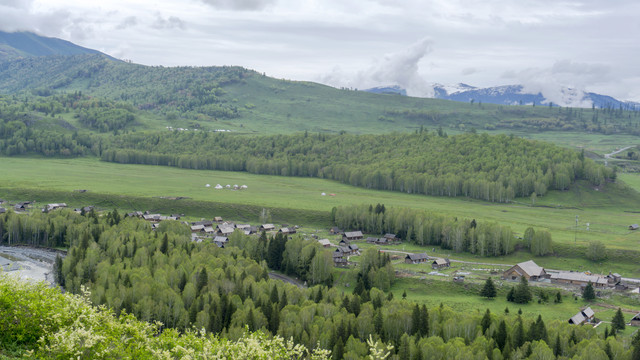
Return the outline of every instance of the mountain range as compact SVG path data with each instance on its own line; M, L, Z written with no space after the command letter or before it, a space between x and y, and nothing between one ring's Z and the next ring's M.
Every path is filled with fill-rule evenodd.
M526 90L523 85L509 85L481 88L462 83L452 85L432 84L434 98L448 100L471 103L487 103L505 105L531 105L585 107L592 107L605 109L610 108L616 109L621 108L629 110L640 109L640 102L621 101L610 96L589 92L582 92L576 89L565 87L560 89L556 95L557 101L552 101L540 92L535 93ZM371 88L363 91L380 94L408 95L406 89L396 85Z

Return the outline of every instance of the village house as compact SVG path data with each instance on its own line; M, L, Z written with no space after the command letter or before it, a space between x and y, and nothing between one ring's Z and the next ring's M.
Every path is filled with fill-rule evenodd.
M415 264L427 262L429 258L426 253L419 253L417 254L407 254L405 258L405 263L410 264Z
M568 320L568 324L579 325L591 322L595 319L595 314L593 310L589 307L588 307L583 310L580 311L575 315Z
M270 231L275 230L275 226L272 224L262 224L259 229L261 230L259 231Z
M215 221L217 223L222 223L223 221L222 217L218 216L217 216L215 217L214 217L213 221Z
M135 212L127 213L126 216L129 217L137 217L142 218L144 214L143 212L139 211L133 211Z
M586 286L590 281L594 288L604 288L610 285L609 284L608 278L602 275L590 274L586 274L582 272L561 271L556 273L552 273L550 278L552 283L575 285L581 286L582 287Z
M91 206L87 206L80 208L76 208L75 207L74 212L79 213L83 213L81 212L88 213L95 208L94 206L90 205Z
M388 233L383 236L383 238L387 240L385 241L388 243L394 243L398 241L399 241L399 237L398 239L395 234L392 234Z
M550 277L543 268L538 266L534 261L530 260L528 261L519 263L504 272L502 278L507 280L511 280L515 281L520 279L520 277L525 277L529 281L538 281L543 279L547 279Z
M350 253L350 249L349 249L345 247L339 247L332 253L334 264L334 265L339 266L346 266L348 263L348 258L347 258Z
M330 247L332 245L329 239L320 239L319 238L318 243L325 248Z
M631 319L630 324L632 326L640 326L640 313L638 313Z
M216 236L213 240L213 242L217 244L222 244L222 245L226 244L229 240L228 241L228 237L220 236ZM219 245L219 247L223 247L225 246L221 246Z
M193 233L204 232L205 226L203 225L191 225L191 232Z
M232 226L228 226L220 225L215 229L215 233L219 236L228 236L232 234L235 230L236 229Z
M354 255L359 255L360 253L359 248L357 244L352 244L348 245L348 249L352 252L349 254Z
M4 207L0 207L0 214L2 214L6 212L6 209Z
M43 212L55 210L55 209L66 208L68 204L64 203L50 203L52 204L47 204L43 210L42 210Z
M355 231L351 232L345 232L343 235L343 239L350 241L363 239L363 235L361 231Z
M293 227L283 227L277 232L289 235L294 234L296 233L296 229Z
M343 238L338 244L338 246L342 247L346 247L351 243Z
M432 262L432 269L437 269L446 268L450 267L450 261L447 257L447 259L438 258Z
M331 227L329 231L331 233L329 234L336 235L343 234L343 231L337 227Z
M243 231L248 230L251 228L251 225L247 224L236 224L235 227L237 229L239 229Z

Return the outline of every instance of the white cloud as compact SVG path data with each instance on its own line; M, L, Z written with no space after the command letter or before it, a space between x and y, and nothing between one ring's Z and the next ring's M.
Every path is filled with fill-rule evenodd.
M346 73L338 67L334 71L323 78L323 81L341 87L353 87L361 89L389 85L398 85L406 89L408 94L412 96L423 96L428 97L433 95L433 89L418 71L420 61L432 51L432 40L428 39L422 39L407 48L397 52L384 55L383 57L374 59L372 64L366 69L353 74Z
M98 3L73 0L0 0L0 29L6 31L27 30L76 42L80 45L123 56L144 64L161 65L241 65L278 77L303 80L318 79L340 86L359 87L397 84L408 88L410 93L422 95L430 93L425 81L449 84L462 82L477 86L504 85L505 81L527 81L527 86L547 87L554 85L604 92L619 98L640 100L639 69L635 63L640 54L636 36L640 31L640 23L636 18L640 11L640 2L625 0L610 2L579 0L552 2L537 0L321 0L188 0L180 2L168 0L113 0ZM437 47L428 42L409 43L428 36Z

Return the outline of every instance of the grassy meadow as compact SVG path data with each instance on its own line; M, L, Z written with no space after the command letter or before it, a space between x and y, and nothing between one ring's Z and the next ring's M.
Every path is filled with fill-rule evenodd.
M25 190L57 192L57 196L65 197L58 200L72 203L74 198L83 199L72 190L87 189L88 193L142 198L175 197L188 197L187 201L194 201L273 209L289 209L293 212L309 212L326 215L316 221L310 216L307 225L326 225L326 216L334 206L383 203L387 206L423 209L483 221L494 221L511 226L518 235L530 226L549 229L555 242L570 244L584 244L592 240L604 241L610 248L635 249L640 241L640 232L629 231L627 225L640 222L638 210L640 195L622 184L609 184L595 192L582 182L566 192L552 192L538 199L532 208L530 199L519 199L513 204L496 204L462 198L433 197L359 188L324 179L300 178L259 175L240 172L206 171L142 165L127 165L101 162L94 158L59 159L0 157L0 189L6 198L12 199L8 191ZM216 184L247 185L248 189L241 191L213 189ZM622 179L634 185L633 177L623 175ZM193 214L202 217L208 214ZM578 227L575 219L578 215Z
M417 208L487 221L496 221L512 226L516 232L522 232L527 226L542 227L552 230L555 241L567 242L593 240L598 239L620 247L633 246L640 237L627 230L627 225L640 221L640 215L635 213L640 195L619 184L610 184L598 191L589 191L587 184L579 184L566 192L552 192L538 199L532 208L530 199L517 199L516 204L496 204L462 198L432 197L387 191L369 190L322 179L258 175L241 172L195 170L143 165L127 165L103 162L94 158L58 159L2 157L0 161L0 181L2 188L14 188L65 191L71 192L77 189L86 189L93 193L147 197L187 197L193 200L329 212L333 206L383 203L387 206ZM247 185L248 189L240 191L214 189L215 184ZM575 215L579 215L579 225L576 233ZM586 222L590 223L589 231L586 230ZM623 180L633 179L623 176Z

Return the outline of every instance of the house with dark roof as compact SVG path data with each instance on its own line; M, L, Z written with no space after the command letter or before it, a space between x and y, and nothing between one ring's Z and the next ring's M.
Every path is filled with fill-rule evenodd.
M330 234L334 235L343 234L343 231L337 227L331 227L329 231L330 233Z
M318 242L322 246L326 248L331 246L332 245L329 239L319 239Z
M571 324L575 325L579 325L593 321L595 317L595 314L593 310L589 307L588 307L580 311L579 311L579 312L568 320L568 323Z
M270 231L275 230L275 226L272 224L262 224L259 229L261 230L259 231Z
M503 274L503 279L516 281L520 279L520 277L524 277L530 281L538 281L544 279L549 279L549 276L543 268L538 266L534 261L530 260L528 261L519 263L507 270Z
M429 258L426 253L419 253L417 254L407 254L405 258L405 263L410 264L415 264L427 262Z
M345 232L343 235L343 239L350 241L363 239L363 235L361 231L355 231L351 232Z
M447 259L438 258L432 262L432 269L437 269L446 268L450 267L450 261L447 257Z
M277 232L289 235L294 234L297 232L295 228L293 227L284 227L278 230L280 231Z
M552 283L555 283L571 285L575 285L583 287L587 285L590 281L594 288L604 288L609 286L609 279L602 275L592 274L588 274L583 272L562 271L555 273L551 273L550 278Z

